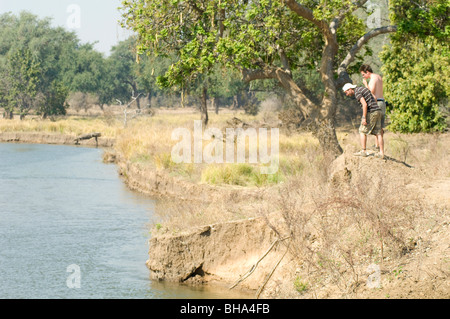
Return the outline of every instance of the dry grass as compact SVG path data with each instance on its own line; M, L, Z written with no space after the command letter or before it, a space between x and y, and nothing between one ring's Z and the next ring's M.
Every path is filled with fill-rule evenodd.
M383 176L380 182L374 184L369 176L361 175L351 188L345 189L345 185L335 188L328 184L294 179L281 191L277 206L282 218L272 222L269 214L263 214L267 219L270 226L282 236L290 235L293 239L291 250L299 265L298 271L308 284L309 289L313 290L331 284L339 289L342 294L350 294L358 285L362 284L361 279L366 277L366 266L373 264L382 264L384 260L397 259L410 250L417 236L414 222L422 216L422 202L415 200L413 192L396 192L396 186L390 184L388 175Z
M77 136L78 135L96 132L101 132L103 137L108 137L115 138L120 130L118 126L112 126L107 124L104 119L99 118L70 117L72 118L62 118L57 120L28 118L24 120L15 119L11 120L0 120L0 132L40 132L64 134Z

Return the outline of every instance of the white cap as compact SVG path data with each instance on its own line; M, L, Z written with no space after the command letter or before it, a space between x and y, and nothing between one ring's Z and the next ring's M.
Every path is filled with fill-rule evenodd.
M357 86L350 83L346 83L343 87L344 88L342 88L345 93L348 89L352 88L353 89L357 87Z

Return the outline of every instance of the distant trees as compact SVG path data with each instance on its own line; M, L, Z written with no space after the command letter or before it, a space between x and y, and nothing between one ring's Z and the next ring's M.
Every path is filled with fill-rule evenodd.
M33 108L43 116L51 114L65 114L64 103L69 89L61 81L61 69L63 65L62 57L67 48L75 39L74 35L60 28L51 28L49 19L39 20L33 15L25 12L18 17L7 14L0 16L0 74L1 78L0 99L1 106L5 109L6 117L11 118L14 109L18 108L22 119Z
M0 16L0 105L5 111L5 118L12 118L14 110L18 111L22 119L32 110L43 117L66 114L68 94L77 92L82 95L96 95L100 106L110 103L117 98L127 101L131 99L132 89L127 88L127 80L133 77L132 63L124 59L122 54L116 54L114 50L112 57L106 58L100 53L94 50L92 44L82 44L73 32L69 32L60 27L55 28L50 25L50 19L39 19L31 13L23 12L17 16L8 13Z
M168 97L175 96L183 106L189 94L197 95L200 85L197 80L185 81L183 87L167 90L157 80L170 69L174 60L170 55L151 57L136 51L136 40L132 37L119 43L111 49L111 55L106 57L101 53L94 50L92 43L81 44L76 35L60 27L52 27L49 19L40 19L31 13L23 12L17 16L9 13L0 15L0 105L5 111L4 117L12 118L14 112L19 113L22 119L31 111L43 117L66 114L69 98L77 109L86 107L94 101L102 108L119 100L125 105L134 98L140 109L142 97L147 99L146 107L150 105L152 99L164 99L173 104ZM211 77L209 96L213 98L222 98L228 101L230 97L244 87L237 74L226 70L216 70L217 74Z

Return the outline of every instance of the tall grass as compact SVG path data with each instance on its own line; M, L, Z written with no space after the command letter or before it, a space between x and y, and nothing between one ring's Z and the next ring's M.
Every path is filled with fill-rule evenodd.
M238 164L219 164L207 166L202 172L201 181L210 184L219 185L223 184L245 186L265 186L278 183L284 179L283 175L279 171L274 174L264 174L260 172L260 167L251 165L246 163L242 163Z
M101 132L103 137L115 138L120 130L118 126L114 126L108 125L102 118L88 118L76 117L74 118L65 118L54 121L50 120L34 119L33 118L22 120L17 119L7 120L0 120L0 132L41 132L74 135L74 136L84 134L95 132Z

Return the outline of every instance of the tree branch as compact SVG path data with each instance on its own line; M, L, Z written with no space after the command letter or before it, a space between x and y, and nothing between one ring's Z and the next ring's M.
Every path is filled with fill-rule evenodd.
M356 55L367 42L371 39L381 34L397 32L397 26L385 26L383 27L377 28L370 31L361 37L350 50L347 55L341 63L338 69L338 74L340 79L344 77L348 77L347 70L348 66L355 60Z
M289 60L287 56L286 55L285 51L278 45L277 46L278 51L280 58L280 60L282 64L284 69L288 72L291 73L291 68Z
M261 69L243 69L242 71L243 79L245 82L249 82L254 80L269 79L275 79L276 77L276 70L273 68L265 68Z
M330 29L331 27L333 33L336 33L340 23L345 16L350 12L352 12L361 7L369 0L357 0L344 8L340 11L337 17L333 19L333 20L330 24Z
M195 1L190 0L186 2L188 3L188 5L200 16L202 16L204 12L205 11L201 9L196 5Z
M321 29L323 28L324 21L317 20L314 16L313 11L301 4L294 0L286 0L285 2L288 7L294 12L300 16L306 19L314 24Z

